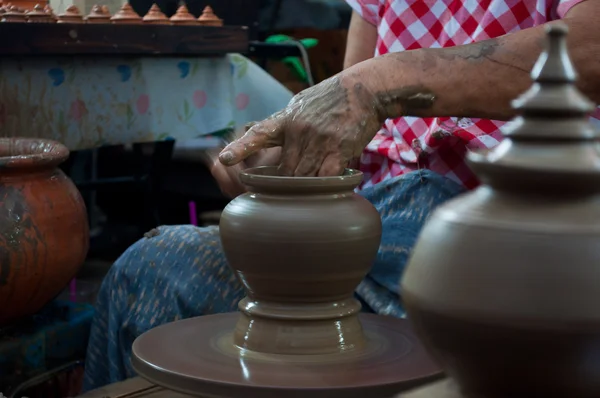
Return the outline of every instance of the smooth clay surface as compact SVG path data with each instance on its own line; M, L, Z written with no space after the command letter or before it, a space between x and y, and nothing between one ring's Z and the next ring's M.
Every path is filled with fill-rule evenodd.
M240 346L257 351L284 354L304 354L333 353L363 344L364 337L356 316L361 307L353 296L354 290L370 269L380 243L381 223L379 214L368 201L353 191L363 178L360 172L349 170L341 177L285 177L277 175L277 167L262 167L248 170L240 175L249 192L234 199L221 213L220 232L223 249L229 264L244 285L247 295L239 307L244 315L236 329L236 341ZM286 326L295 333L283 334L278 331Z
M363 349L327 355L283 355L259 353L242 349L234 345L231 331L235 326L239 314L231 313L193 318L164 325L151 330L137 339L132 347L134 368L139 375L156 384L172 390L197 396L226 397L250 396L256 398L279 398L283 396L305 396L313 398L349 398L354 397L387 398L398 392L429 382L440 377L439 368L427 355L413 333L407 321L395 318L364 314L359 317L363 325L368 342Z
M415 247L402 283L402 293L411 320L431 351L448 372L460 385L466 396L493 398L566 398L600 398L600 312L597 307L600 300L600 223L600 158L598 154L599 133L588 123L587 113L595 108L575 87L575 72L566 51L566 25L554 23L547 27L548 41L546 50L533 69L534 86L513 104L521 115L505 132L505 140L490 153L469 155L473 168L484 184L477 189L441 206L427 222Z

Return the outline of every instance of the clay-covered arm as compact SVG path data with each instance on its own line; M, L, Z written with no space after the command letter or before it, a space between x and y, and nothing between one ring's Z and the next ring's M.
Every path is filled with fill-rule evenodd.
M485 118L505 121L513 117L510 101L525 91L531 84L529 74L542 49L545 35L543 25L503 36L499 38L457 47L436 49L422 49L389 54L360 63L351 69L367 89L376 95L385 105L385 117L392 118L402 116L437 117L446 116ZM600 24L598 20L600 13L600 0L587 0L573 7L563 20L569 27L568 48L579 76L579 88L594 101L600 102Z
M339 175L350 162L358 157L380 128L385 119L403 116L435 117L450 116L506 120L514 116L509 103L531 85L529 74L543 47L545 26L539 26L480 43L441 49L422 49L386 55L362 62L296 95L284 110L255 125L242 137L225 148L218 157L227 166L235 165L261 149L281 146L280 172L285 175L304 176L316 176ZM564 19L570 30L568 40L570 55L580 75L579 86L593 101L600 102L600 25L597 21L600 11L600 0L586 0L571 9Z

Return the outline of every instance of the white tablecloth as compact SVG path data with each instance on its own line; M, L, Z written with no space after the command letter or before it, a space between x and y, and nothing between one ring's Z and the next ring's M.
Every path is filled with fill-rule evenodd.
M0 134L4 136L44 137L58 140L73 150L120 144L166 140L185 140L207 135L226 129L264 118L284 107L293 94L257 65L237 53L217 58L89 57L60 57L0 58Z

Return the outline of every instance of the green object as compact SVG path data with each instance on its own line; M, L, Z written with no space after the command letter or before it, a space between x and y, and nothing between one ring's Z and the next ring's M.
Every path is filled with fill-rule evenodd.
M292 70L296 75L302 82L307 83L308 81L307 73L301 59L297 57L290 57L282 58L282 62L292 69ZM284 43L294 41L296 40L291 37L286 35L279 34L270 36L266 39L266 43ZM297 41L307 49L314 47L318 44L318 40L313 38L306 38Z

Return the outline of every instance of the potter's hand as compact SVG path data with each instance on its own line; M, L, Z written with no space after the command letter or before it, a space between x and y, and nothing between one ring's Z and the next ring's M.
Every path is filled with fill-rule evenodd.
M234 198L246 192L244 185L240 182L239 173L245 169L250 167L267 166L273 166L279 164L280 152L279 148L269 148L258 152L249 157L244 161L230 167L224 166L216 157L212 159L211 172L218 184L220 189L224 195L230 198Z
M284 110L253 126L240 138L228 145L219 155L219 159L224 165L231 166L238 164L251 155L262 149L281 146L282 150L279 168L282 175L297 176L321 176L340 175L349 162L359 157L365 147L377 132L385 118L384 102L363 84L359 73L345 71L296 95Z
M242 161L231 167L224 166L218 159L218 154L220 150L206 152L203 158L205 162L210 169L213 176L218 184L220 189L224 195L230 198L234 198L246 192L244 185L240 181L239 176L240 172L247 168L262 166L274 166L279 163L280 155L280 148L269 148L256 152ZM225 143L230 142L241 137L256 123L252 121L242 128L223 138Z

